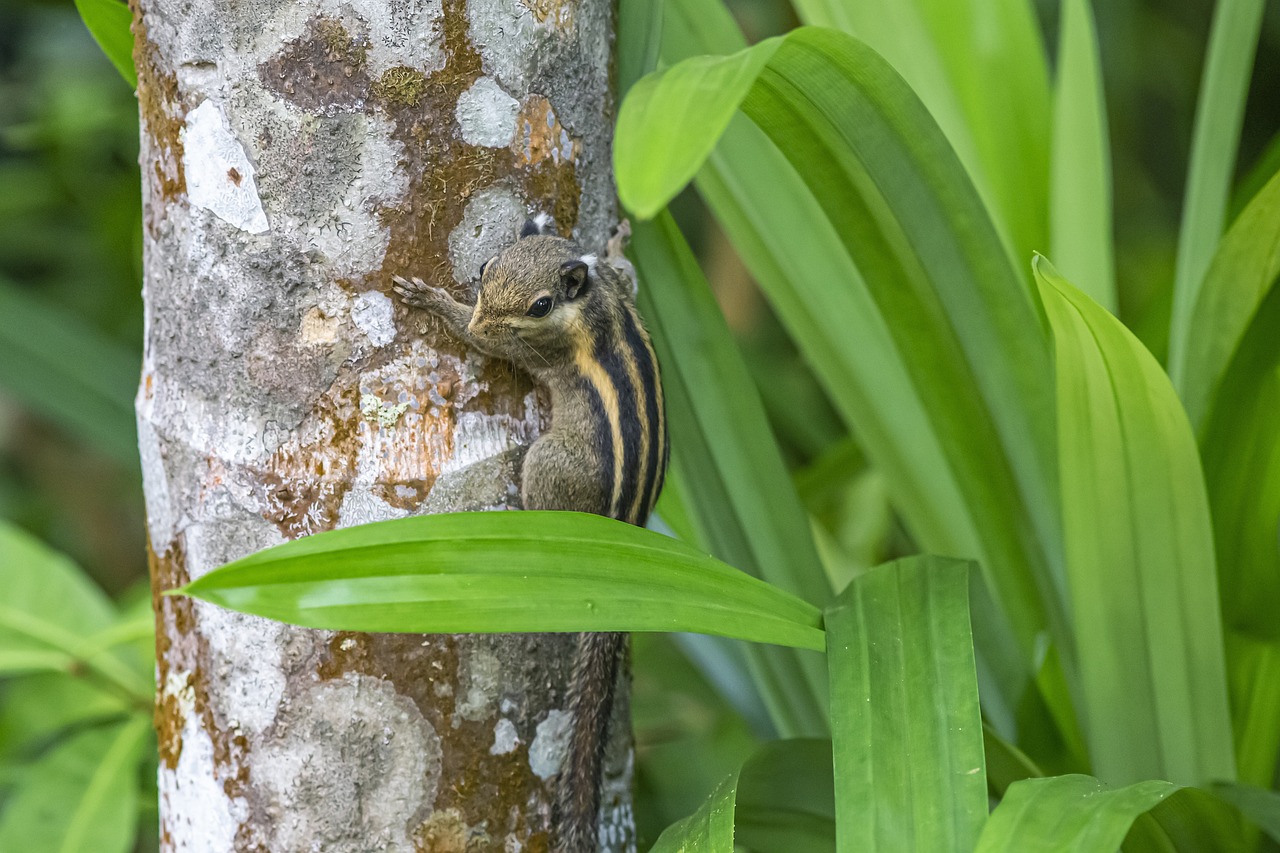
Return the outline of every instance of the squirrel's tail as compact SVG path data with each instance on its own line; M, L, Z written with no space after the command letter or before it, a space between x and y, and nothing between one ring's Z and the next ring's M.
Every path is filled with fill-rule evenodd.
M585 633L580 636L573 666L569 706L573 718L567 756L559 777L555 821L556 853L598 853L598 816L600 805L600 780L613 705L615 687L626 644L626 633Z

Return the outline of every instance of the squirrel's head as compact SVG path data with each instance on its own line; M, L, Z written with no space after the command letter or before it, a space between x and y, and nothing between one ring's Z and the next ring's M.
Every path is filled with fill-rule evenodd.
M480 287L469 330L473 336L492 347L503 350L518 361L529 361L530 355L518 352L522 344L528 346L545 361L557 353L570 349L587 320L585 315L594 289L600 284L595 274L596 257L585 254L571 241L545 232L535 220L524 227L520 239L482 266Z

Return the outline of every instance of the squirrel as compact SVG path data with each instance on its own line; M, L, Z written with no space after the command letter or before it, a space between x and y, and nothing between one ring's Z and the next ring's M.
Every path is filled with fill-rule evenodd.
M523 460L520 478L521 503L525 510L570 510L602 515L643 526L661 490L669 455L662 387L655 351L635 306L630 266L621 255L630 229L625 220L609 243L605 262L555 233L550 218L542 215L525 223L516 242L482 266L476 305L462 304L443 288L395 277L395 289L404 302L436 314L457 337L480 352L510 361L543 386L551 396L551 428L530 445ZM557 782L554 828L557 853L594 853L598 848L599 787L615 685L626 655L627 635L620 633L581 633L576 647L568 700L572 723L567 756Z

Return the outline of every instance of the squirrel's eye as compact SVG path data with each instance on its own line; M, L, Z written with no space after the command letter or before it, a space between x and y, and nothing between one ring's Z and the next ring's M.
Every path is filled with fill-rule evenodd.
M543 296L535 301L527 311L527 315L533 317L538 318L545 317L551 310L553 303L552 298L548 296Z

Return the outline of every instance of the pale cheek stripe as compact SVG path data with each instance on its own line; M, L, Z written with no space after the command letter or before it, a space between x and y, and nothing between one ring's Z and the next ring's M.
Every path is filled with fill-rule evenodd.
M617 518L624 476L624 461L623 440L619 414L619 407L616 387L607 373L594 359L588 340L577 347L575 361L581 374L589 381L599 394L610 428L613 439L613 453L614 477L609 516Z

